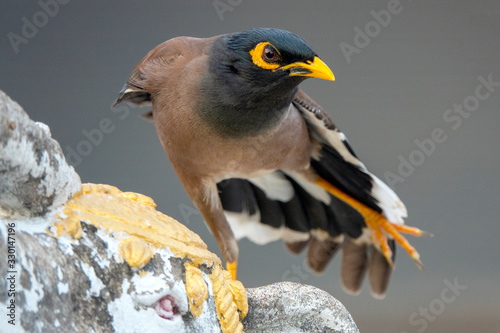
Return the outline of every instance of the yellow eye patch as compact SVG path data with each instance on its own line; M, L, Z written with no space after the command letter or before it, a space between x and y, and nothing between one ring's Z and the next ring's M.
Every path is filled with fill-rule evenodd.
M279 54L279 53L270 42L261 42L253 49L249 51L250 54L252 58L253 63L259 67L265 69L271 70L276 69L280 67L280 64L267 62L263 59L263 52L265 48L267 45L271 45L275 51Z

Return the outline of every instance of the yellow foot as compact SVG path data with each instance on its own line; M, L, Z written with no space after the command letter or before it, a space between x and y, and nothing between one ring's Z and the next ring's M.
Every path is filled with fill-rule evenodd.
M399 233L406 233L415 236L420 236L424 235L431 236L433 235L417 228L393 223L388 221L382 214L366 206L320 177L319 176L315 183L330 193L348 204L357 210L364 218L367 226L371 232L371 237L374 244L383 254L390 265L393 266L392 257L392 252L388 244L386 233L391 235L397 243L401 245L415 262L422 271L424 268L420 260L420 255L410 243Z
M237 277L237 260L236 262L230 263L226 263L227 270L231 273L232 279L235 281Z

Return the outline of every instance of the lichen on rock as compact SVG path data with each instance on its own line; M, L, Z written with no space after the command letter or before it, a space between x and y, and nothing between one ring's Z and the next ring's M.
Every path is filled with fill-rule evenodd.
M67 164L58 142L51 138L50 131L47 125L32 121L20 106L9 98L4 92L0 91L0 218L8 219L41 216L52 210L59 208L75 193L79 190L80 180L73 168Z
M168 249L176 257L185 262L183 279L190 312L195 318L201 317L209 292L200 266L208 267L212 271L207 276L216 288L213 295L218 318L223 332L242 332L243 327L240 321L240 313L243 318L248 308L246 301L246 292L242 285L238 288L230 286L239 283L232 280L230 274L222 269L222 264L219 258L208 250L206 245L199 236L175 220L155 210L156 205L152 199L140 194L129 192L122 192L115 187L101 184L83 184L81 191L75 194L72 199L67 202L59 219L50 230L59 237L68 236L78 239L84 234L74 225L83 222L88 223L103 231L108 233L118 241L118 263L125 261L133 268L138 269L147 265L150 259L161 249ZM159 304L164 304L158 299ZM167 299L166 304L171 301Z

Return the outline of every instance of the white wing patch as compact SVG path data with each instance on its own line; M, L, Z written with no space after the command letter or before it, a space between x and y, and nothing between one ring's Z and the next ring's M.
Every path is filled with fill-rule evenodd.
M259 188L264 191L267 197L272 200L278 200L282 202L288 202L293 198L294 194L294 190L292 185L285 177L282 173L278 172L274 172L260 177L249 178L248 180Z
M252 215L248 214L248 212L238 213L224 211L226 218L237 240L246 237L256 244L261 245L267 244L267 243L278 240L283 237L285 229L284 227L278 228L274 228L266 224L260 223L260 211Z
M264 245L271 242L276 241L282 238L284 242L296 242L307 241L310 237L310 233L297 231L282 226L279 228L275 228L260 222L260 213L258 212L255 214L251 215L246 212L242 213L230 212L225 211L224 213L237 240L239 240L246 237L251 241L259 245Z
M383 213L389 221L393 223L404 224L403 218L407 217L407 210L403 202L399 198L393 190L376 176L368 172L368 174L372 177L373 181L372 196L378 201L378 205L383 209Z
M347 139L344 133L338 130L330 130L325 128L328 141L335 149L344 159L352 164L358 166L362 170L366 170L366 169L362 162L352 155L347 148L344 143L344 141L347 142Z

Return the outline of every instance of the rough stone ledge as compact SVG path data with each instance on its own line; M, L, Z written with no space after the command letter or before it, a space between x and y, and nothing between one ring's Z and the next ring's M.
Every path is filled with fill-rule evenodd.
M15 218L41 216L54 209L61 207L80 187L80 181L79 177L72 167L68 165L58 142L51 138L49 127L42 123L32 121L21 107L7 96L4 92L0 90L0 218L10 219Z
M342 304L327 292L311 286L290 282L282 282L257 288L247 289L249 312L243 320L246 333L271 332L286 332L291 333L302 332L354 333L359 332L351 316Z

